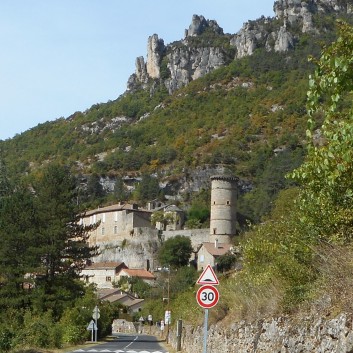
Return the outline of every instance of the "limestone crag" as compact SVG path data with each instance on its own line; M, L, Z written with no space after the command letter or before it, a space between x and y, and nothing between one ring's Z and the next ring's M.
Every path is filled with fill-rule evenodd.
M148 38L147 55L147 61L146 65L147 73L151 78L155 79L159 79L160 77L160 66L162 58L163 55L165 50L164 41L161 39L159 39L157 34L154 34L154 35Z
M215 69L223 66L226 62L225 56L221 48L208 47L192 48L186 46L173 50L167 55L168 61L168 67L171 77L165 80L165 85L171 95L176 90L186 85L191 81L201 77Z
M223 35L223 29L218 25L216 21L212 20L206 20L203 16L193 15L192 19L192 23L190 25L188 30L185 30L185 37L190 37L200 35L204 32L209 28L214 33L215 33L219 35Z
M171 95L176 90L186 85L191 81L203 76L209 72L226 64L226 56L222 48L209 46L198 46L190 45L188 39L202 35L206 30L216 35L223 36L223 29L219 27L216 21L211 20L207 20L202 16L194 15L189 29L185 31L185 39L176 45L172 45L165 46L163 40L158 38L156 34L148 38L147 51L147 64L141 56L136 61L136 70L134 74L130 76L127 85L128 91L132 91L139 87L146 88L149 79L161 79L162 60L166 56L167 63L168 77L164 79L164 83Z
M320 27L320 21L316 24L317 16L341 17L341 15L349 15L353 13L353 6L350 0L279 0L274 3L275 17L271 18L262 17L254 21L247 21L236 34L224 34L222 28L213 20L206 20L203 16L193 15L191 24L185 31L185 36L183 40L167 45L155 34L148 38L146 63L143 57L136 58L136 72L130 76L127 85L128 91L133 91L140 88L149 89L152 95L157 83L166 86L170 94L192 81L201 77L215 69L228 64L232 60L251 55L259 48L264 48L268 51L286 52L294 48L302 33L316 34L326 29Z

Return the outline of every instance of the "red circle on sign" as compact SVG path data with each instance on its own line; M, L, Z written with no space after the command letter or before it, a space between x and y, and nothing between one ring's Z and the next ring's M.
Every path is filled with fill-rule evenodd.
M204 308L211 308L215 306L218 302L219 298L219 293L216 287L209 285L204 285L198 289L196 296L197 301L200 306Z

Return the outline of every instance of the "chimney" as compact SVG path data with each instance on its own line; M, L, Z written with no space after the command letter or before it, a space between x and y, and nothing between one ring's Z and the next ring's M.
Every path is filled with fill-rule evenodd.
M218 246L218 240L216 237L215 242L215 247L217 250Z

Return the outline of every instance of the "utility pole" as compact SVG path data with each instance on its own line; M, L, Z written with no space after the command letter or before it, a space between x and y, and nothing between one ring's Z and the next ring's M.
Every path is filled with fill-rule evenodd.
M167 290L167 310L169 315L168 316L166 321L167 327L166 342L168 345L169 341L169 334L170 318L170 266L168 266L168 274L167 283L168 281Z

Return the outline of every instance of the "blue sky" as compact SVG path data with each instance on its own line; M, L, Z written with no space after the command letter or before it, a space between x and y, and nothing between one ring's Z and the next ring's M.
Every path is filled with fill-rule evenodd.
M189 27L193 14L202 15L207 19L216 20L226 33L236 33L246 21L258 19L261 15L274 17L273 0L181 0L175 1L159 0L0 0L0 140L10 138L41 123L63 117L67 117L76 111L84 111L94 104L114 100L125 91L128 78L135 70L135 59L139 56L146 56L148 37L156 33L167 44L183 38L185 29Z

